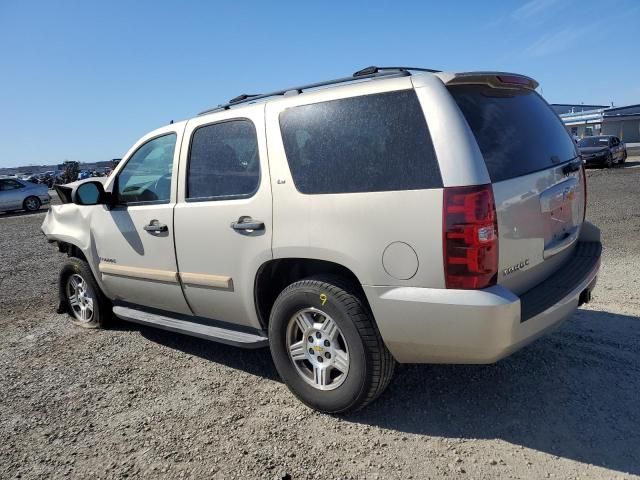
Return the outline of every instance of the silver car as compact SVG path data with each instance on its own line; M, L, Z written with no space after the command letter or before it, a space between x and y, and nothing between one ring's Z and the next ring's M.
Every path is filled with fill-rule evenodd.
M570 318L578 306L590 300L600 266L601 246L599 229L585 220L587 178L576 147L560 119L536 91L537 81L523 75L497 72L435 72L422 69L370 67L342 79L283 90L258 97L243 95L186 121L175 122L147 134L132 147L109 178L56 186L62 204L51 207L41 227L47 238L70 256L60 273L60 311L67 311L73 323L86 328L106 326L113 317L247 348L270 347L276 370L294 394L306 404L322 412L339 413L357 409L374 400L389 384L395 363L492 363L512 353Z
M46 185L36 184L16 178L8 177L0 178L0 211L4 212L18 210L35 211L39 210L42 205L48 205L50 202L50 197L48 193L48 189Z

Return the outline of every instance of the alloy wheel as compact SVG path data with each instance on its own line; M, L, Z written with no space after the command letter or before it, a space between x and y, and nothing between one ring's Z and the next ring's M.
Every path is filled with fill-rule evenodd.
M310 385L320 390L332 390L338 388L346 379L350 365L349 353L345 338L337 324L328 314L316 308L306 308L295 313L289 321L286 333L286 345L289 356L295 367L298 374Z
M25 200L25 206L27 210L32 211L36 210L39 208L39 204L38 200L34 197L30 197Z
M72 274L67 281L67 297L70 309L72 310L73 314L80 322L87 323L91 322L94 317L94 306L95 300L91 291L86 281L79 274Z

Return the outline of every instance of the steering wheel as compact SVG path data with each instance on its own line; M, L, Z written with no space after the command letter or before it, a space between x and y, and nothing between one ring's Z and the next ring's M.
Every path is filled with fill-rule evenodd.
M158 200L167 200L170 198L171 182L171 174L167 174L158 178L153 184L152 192L154 193Z

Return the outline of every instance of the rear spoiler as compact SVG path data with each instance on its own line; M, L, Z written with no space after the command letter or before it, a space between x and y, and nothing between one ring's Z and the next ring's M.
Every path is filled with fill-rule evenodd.
M537 81L527 76L519 74L504 72L467 72L455 73L443 72L441 73L434 73L447 85L480 84L484 84L494 88L510 88L514 89L525 88L534 90L540 85Z

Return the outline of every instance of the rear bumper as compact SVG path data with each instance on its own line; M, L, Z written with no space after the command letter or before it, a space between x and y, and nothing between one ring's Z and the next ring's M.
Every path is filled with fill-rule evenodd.
M500 285L481 290L452 290L406 287L363 287L373 310L383 339L396 360L402 363L492 363L512 353L560 324L572 315L581 301L587 301L595 285L600 265L601 245L599 241L579 242L571 259L554 275L520 297Z

